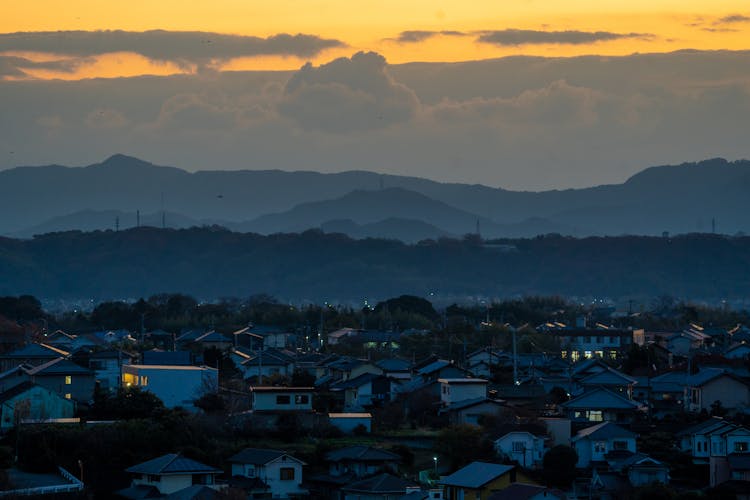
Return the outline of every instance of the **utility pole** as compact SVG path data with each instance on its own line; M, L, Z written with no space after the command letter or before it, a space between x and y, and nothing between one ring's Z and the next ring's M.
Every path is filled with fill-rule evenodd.
M516 334L516 330L515 327L512 331L512 337L513 359L513 380L515 386L518 382L518 368L517 357Z

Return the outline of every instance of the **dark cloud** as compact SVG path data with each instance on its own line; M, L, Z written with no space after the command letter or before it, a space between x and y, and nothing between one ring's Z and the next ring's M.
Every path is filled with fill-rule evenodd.
M739 14L735 14L731 15L727 15L717 20L714 24L730 24L750 22L750 16L747 16Z
M418 109L419 101L412 90L394 80L388 72L385 58L373 52L360 52L350 58L340 58L316 68L308 63L292 76L285 87L284 96L279 106L281 114L293 119L303 128L322 130L328 132L345 132L383 128L389 125L409 120Z
M24 77L28 76L26 70L31 70L38 69L69 73L73 72L82 64L88 60L85 58L81 58L38 62L22 57L0 55L0 78L7 77Z
M652 34L636 33L618 33L601 31L589 32L571 30L565 31L547 31L512 29L506 29L497 31L481 31L477 39L478 42L502 46L511 46L537 44L567 44L574 45L633 38L648 39L653 38Z
M81 57L117 52L135 52L153 60L195 63L201 64L213 60L223 60L246 56L273 55L307 57L314 56L327 49L346 46L343 42L333 39L324 39L310 34L278 34L266 38L203 32L182 32L158 30L136 32L118 31L83 31L27 32L0 34L0 52L23 51L60 54Z
M396 38L391 40L401 43L417 43L438 36L467 36L467 34L459 31L449 30L436 31L416 30L402 31Z

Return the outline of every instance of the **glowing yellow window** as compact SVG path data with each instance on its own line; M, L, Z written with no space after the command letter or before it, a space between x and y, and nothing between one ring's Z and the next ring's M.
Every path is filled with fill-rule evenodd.
M70 400L72 397L71 393L67 393L64 395L65 399L66 399Z
M71 385L72 383L72 376L68 375L66 376L65 377L65 384L67 385Z

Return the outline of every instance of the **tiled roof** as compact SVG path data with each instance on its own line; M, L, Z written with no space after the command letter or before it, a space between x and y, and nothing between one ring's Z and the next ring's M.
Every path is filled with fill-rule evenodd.
M609 390L601 387L586 392L571 400L561 404L561 406L567 409L587 409L591 408L600 409L636 409L640 407L639 404Z
M403 479L387 473L382 473L375 476L352 483L342 488L342 491L355 492L384 494L393 493L406 493L406 488L412 486L416 486L416 483Z
M440 484L459 487L472 488L479 488L514 469L513 465L507 465L475 461L439 481Z
M44 344L32 343L2 355L1 358L14 358L18 359L35 358L51 358L66 357L70 354L67 351Z
M93 372L86 368L80 366L64 358L58 358L27 370L27 374L34 376L43 375L93 375Z
M126 469L126 472L157 475L199 473L219 473L222 471L188 458L184 457L179 454L167 454L162 456L136 465Z
M574 442L584 438L599 439L606 439L627 437L628 438L635 438L636 434L613 423L609 422L604 422L581 430L570 440Z

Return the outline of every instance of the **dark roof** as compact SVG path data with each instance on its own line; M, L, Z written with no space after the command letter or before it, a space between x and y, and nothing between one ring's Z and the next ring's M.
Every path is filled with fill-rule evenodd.
M223 334L219 333L215 331L210 331L200 336L193 341L196 342L218 342L229 343L233 340Z
M138 464L126 469L126 472L135 473L159 475L174 474L199 473L220 473L220 470L182 456L179 454L167 454L160 457Z
M533 484L521 483L514 483L499 491L492 493L488 498L488 500L526 500L540 493L546 493L545 496L553 496L559 498L564 498L564 494L558 490L551 490L543 486Z
M611 422L604 422L593 426L582 429L570 440L575 441L585 438L598 439L607 439L624 437L635 438L636 434Z
M58 358L27 370L28 374L33 376L60 375L85 375L94 376L92 371L64 358Z
M13 358L17 359L38 358L45 358L52 359L66 356L70 353L57 348L43 344L32 343L10 352L3 354L0 358Z
M302 463L302 462L283 451L267 449L246 448L229 458L229 463L238 463L260 465L264 465L281 457L286 456L297 462Z
M567 409L583 409L587 408L606 409L638 409L641 405L618 394L602 387L597 388L586 392L560 405Z
M440 413L463 410L471 407L486 403L493 404L497 406L504 406L505 402L502 400L496 400L484 397L469 399L451 403L446 407L440 410Z
M341 488L341 491L385 494L388 493L397 493L406 494L406 487L416 486L416 483L403 479L387 473L382 473L372 477L351 483L347 486Z
M90 359L119 359L120 357L124 359L129 358L131 359L136 357L138 355L118 350L106 350L90 354Z
M386 358L388 359L383 359L375 363L378 367L385 371L409 371L411 365L408 361L400 359L394 358Z
M187 366L192 364L191 355L191 351L159 351L154 350L143 352L141 364L144 365Z
M142 485L137 485L116 491L114 495L131 500L136 500L152 498L161 498L162 496L158 489L154 486Z
M374 374L369 372L360 375L354 378L343 381L341 381L331 385L331 390L343 390L351 388L361 387L361 386L371 382L376 379L382 377L382 375Z
M479 488L514 469L513 465L507 465L475 461L462 468L450 475L441 479L438 484L469 488Z
M355 445L332 451L326 454L325 459L330 462L357 461L374 461L378 462L385 461L400 461L401 457L394 453L384 450L362 445Z
M27 380L1 393L0 394L0 402L4 402L9 400L16 396L22 394L35 387L39 387L43 390L58 397L58 398L63 399L62 397L56 393L36 384L32 382Z
M218 491L207 486L196 484L169 494L164 498L168 500L215 500L223 497Z
M229 479L230 486L240 488L246 491L255 491L260 490L267 491L270 487L264 481L257 477L249 477L236 475Z

